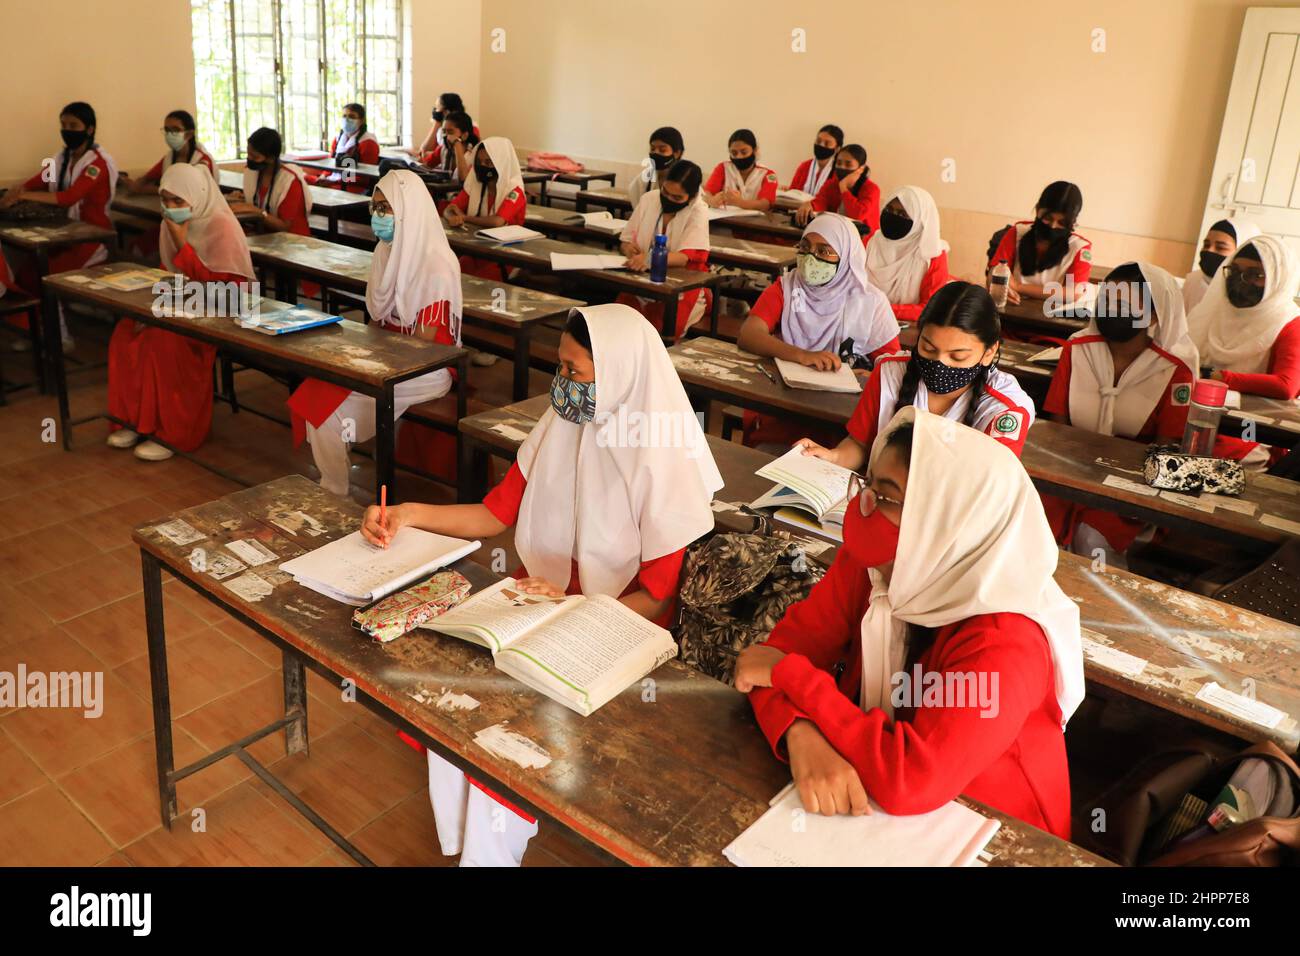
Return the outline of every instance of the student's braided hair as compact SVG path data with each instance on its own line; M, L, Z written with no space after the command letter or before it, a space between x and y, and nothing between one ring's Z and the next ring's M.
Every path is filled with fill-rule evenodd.
M930 298L920 316L917 324L918 346L912 350L899 390L896 408L913 404L921 374L918 358L920 337L927 327L951 327L976 336L987 350L1001 341L1000 320L992 298L984 288L965 281L953 281L944 286ZM970 401L962 424L974 426L979 403L995 361L986 365L981 365L970 385Z
M90 131L97 133L96 113L89 103L79 101L75 101L66 105L60 112L60 116L72 116L79 120L86 126L88 134L85 146L88 151L97 148L94 135ZM61 187L71 159L71 149L65 146L62 154L58 181L57 185Z

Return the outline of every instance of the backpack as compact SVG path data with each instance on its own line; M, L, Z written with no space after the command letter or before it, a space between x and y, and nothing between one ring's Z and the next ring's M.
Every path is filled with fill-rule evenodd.
M558 173L577 173L583 170L584 166L564 154L547 152L533 152L528 155L526 165L529 170Z
M720 533L687 548L676 633L682 662L731 686L737 655L746 648L765 639L791 606L807 597L813 585L822 579L826 570L807 557L802 546L783 531L772 531L765 516L756 514L757 526L754 533Z

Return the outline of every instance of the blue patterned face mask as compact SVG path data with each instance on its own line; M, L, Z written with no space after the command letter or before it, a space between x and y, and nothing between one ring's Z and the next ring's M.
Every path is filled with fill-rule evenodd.
M573 381L557 373L551 387L551 405L559 417L575 424L584 424L593 420L595 416L596 406L595 381L585 383Z

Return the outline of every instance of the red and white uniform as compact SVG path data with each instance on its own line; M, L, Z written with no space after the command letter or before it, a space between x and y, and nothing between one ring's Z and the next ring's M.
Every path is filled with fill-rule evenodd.
M864 223L869 227L869 236L879 229L880 207L880 188L864 174L857 184L855 190L842 190L840 181L832 175L817 194L811 204L814 210L821 212L836 212L856 221Z
M294 164L277 164L274 176L264 183L259 171L245 169L243 176L243 192L247 201L287 223L291 233L307 236L311 234L309 223L312 206L311 196L305 172Z
M1045 285L1052 283L1065 284L1068 276L1076 287L1088 282L1091 274L1091 242L1077 233L1071 233L1068 250L1060 262L1046 269L1040 269L1030 274L1023 273L1018 258L1019 241L1034 226L1031 220L1018 222L1004 233L999 245L989 263L990 270L999 261L1007 262L1017 280L1028 284Z
M524 225L526 214L527 198L518 157L510 140L503 137L490 137L475 147L469 174L460 193L451 202L467 216L483 217L495 215L501 217L507 225ZM463 273L494 280L503 280L506 276L505 268L501 264L470 256L462 256L459 262ZM474 156L482 149L491 159L498 177L485 186L480 182L473 166Z
M89 223L107 229L114 228L108 212L115 193L118 170L114 161L100 146L90 146L75 163L63 163L64 153L56 155L54 172L58 177L47 180L45 171L38 172L22 185L23 191L47 191L54 194L58 205L67 209L68 218ZM79 269L105 261L109 252L103 243L82 243L62 250L50 258L49 267L50 274ZM27 289L32 294L39 294L39 289Z
M437 133L435 147L431 150L420 154L419 160L422 164L431 167L438 167L443 165L444 155L446 151L445 140L442 126ZM479 129L475 124L473 128L473 136L476 145L482 139ZM452 170L454 174L454 164Z
M717 165L704 185L703 190L710 194L717 194L727 190L737 190L745 200L764 200L775 204L778 187L777 174L769 168L757 163L750 169L747 178L730 160Z
M706 272L710 247L707 207L700 196L665 222L658 188L642 195L620 237L621 242L634 242L643 252L650 253L656 235L666 234L668 252L685 254L688 268ZM696 289L680 295L673 336L678 338L704 315L711 302L711 295L708 289ZM657 327L662 327L663 304L628 293L620 293L616 301L636 309Z
M867 239L867 263L873 282L888 298L899 320L916 320L933 294L951 279L948 270L948 245L940 236L938 209L931 195L921 187L905 186L894 193L885 204L897 199L910 217L913 224L908 234L900 239L890 239L880 232L873 232Z
M380 144L374 133L367 130L363 133L351 134L341 130L331 142L330 152L336 162L349 159L359 165L377 165L380 157ZM337 171L329 172L315 171L307 177L311 183L332 188L341 188L353 193L363 193L367 191L367 184L360 182L345 184L342 179L342 174Z
M201 144L194 142L192 155L187 162L192 165L205 167L215 180L217 179L214 161L209 153ZM175 162L173 152L169 149L158 162L143 175L142 180L154 182L160 181L163 174Z
M828 180L833 180L834 157L833 153L820 167L815 157L810 157L799 164L791 178L788 188L801 190L815 197Z

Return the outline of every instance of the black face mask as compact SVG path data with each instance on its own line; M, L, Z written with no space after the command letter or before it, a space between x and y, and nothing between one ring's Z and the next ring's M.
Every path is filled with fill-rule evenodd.
M247 160L246 165L250 171L261 171L267 167L267 163L264 161L256 162L251 160Z
M685 208L690 201L675 202L668 199L661 193L660 196L661 209L664 214L673 214L679 212Z
M1199 267L1207 279L1212 279L1216 272L1222 265L1226 258L1225 255L1215 253L1208 250L1202 250L1199 256Z
M435 110L432 113L432 119L436 122L442 122L445 116L445 111Z
M909 234L913 226L913 220L893 213L886 209L881 211L880 222L880 231L887 238L891 240L900 240Z
M674 156L670 154L667 155L655 153L650 153L649 157L656 169L661 171L665 169L674 162Z
M842 167L835 167L833 171L836 179L841 180L855 172L855 170L849 169Z
M1043 220L1039 219L1034 222L1033 229L1035 235L1038 239L1055 242L1065 238L1070 234L1069 226L1053 227Z
M475 174L481 184L488 184L497 179L497 170L493 167L485 167L475 163L474 170Z
M834 147L826 146L814 143L813 148L813 155L818 160L824 160L830 157L834 151Z
M1254 285L1244 280L1239 272L1233 271L1228 274L1226 281L1226 294L1230 304L1239 309L1254 307L1261 302L1265 291L1264 287Z
M1150 325L1140 316L1131 316L1126 308L1122 308L1115 314L1110 314L1101 309L1094 318L1095 323L1101 335L1110 341L1119 342L1128 342Z
M756 156L752 154L748 156L738 158L734 157L730 160L736 168L743 171L750 168L755 164Z
M84 130L66 130L61 130L61 134L63 141L68 149L76 149L83 145L88 139L88 132Z

